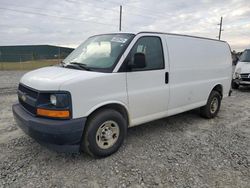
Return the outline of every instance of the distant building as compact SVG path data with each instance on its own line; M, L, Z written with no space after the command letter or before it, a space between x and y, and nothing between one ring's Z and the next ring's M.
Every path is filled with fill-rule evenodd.
M0 62L19 62L35 60L48 59L63 59L70 53L74 50L73 48L69 48L57 46L47 45L19 45L17 46L0 46Z

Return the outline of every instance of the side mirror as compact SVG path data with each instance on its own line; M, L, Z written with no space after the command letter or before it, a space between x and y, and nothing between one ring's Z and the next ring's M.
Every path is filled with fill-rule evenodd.
M141 53L135 53L134 56L134 60L132 66L131 64L131 68L145 68L146 66L146 61L145 54Z

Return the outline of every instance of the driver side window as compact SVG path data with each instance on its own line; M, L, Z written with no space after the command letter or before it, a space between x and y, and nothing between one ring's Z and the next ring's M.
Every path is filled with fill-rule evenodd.
M137 53L142 53L145 55L146 63L146 67L142 68L133 68L132 71L137 71L154 70L163 69L164 67L164 61L162 45L161 40L159 37L150 36L147 36L139 38L131 50L129 56L130 54L130 62L133 66L134 59L134 55Z

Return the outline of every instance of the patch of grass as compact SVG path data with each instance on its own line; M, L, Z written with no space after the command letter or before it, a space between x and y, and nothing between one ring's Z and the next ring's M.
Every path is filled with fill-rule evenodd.
M22 62L0 62L0 70L31 70L39 68L53 65L58 64L58 59L55 59L51 60L38 60Z

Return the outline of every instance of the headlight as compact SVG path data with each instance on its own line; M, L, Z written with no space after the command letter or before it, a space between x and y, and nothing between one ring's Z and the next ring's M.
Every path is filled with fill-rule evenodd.
M51 104L53 104L54 105L52 102L53 102L57 103L55 105L57 108L64 108L69 107L70 103L70 96L68 94L64 93L59 93L54 95L56 97L52 97L53 95L51 95L52 98Z
M50 97L50 104L51 104L56 107L59 108L64 108L69 106L70 102L70 100L69 102L70 98L68 94L60 93L56 94L51 94Z
M37 104L37 115L42 116L50 117L54 118L58 118L69 119L71 116L71 97L69 92L59 92L57 93L40 93L39 96Z
M240 74L236 72L235 74L235 78L239 78L240 76Z
M50 96L50 103L54 105L55 107L57 103L57 100L56 95L52 94Z
M240 78L241 68L237 68L235 71L234 76L233 74L234 79L236 79Z

